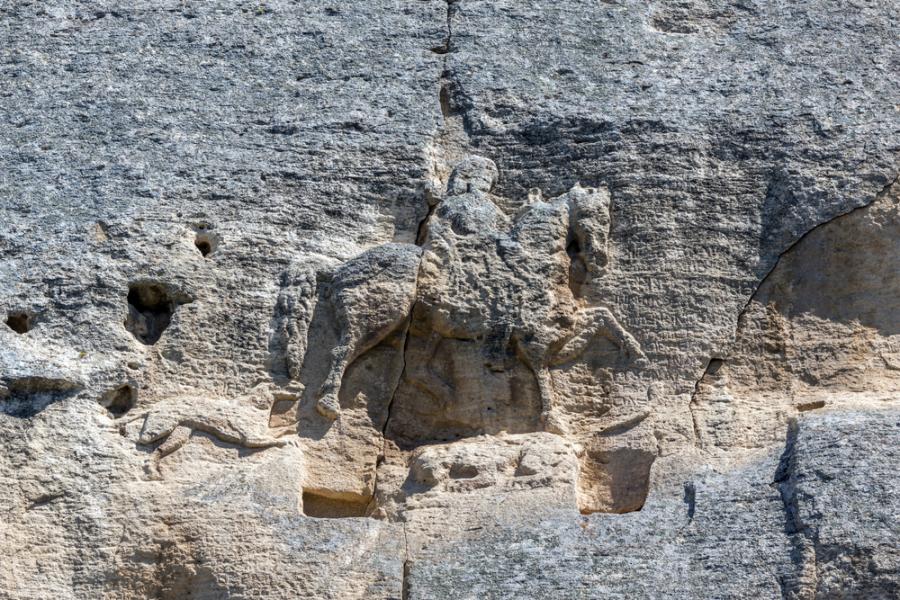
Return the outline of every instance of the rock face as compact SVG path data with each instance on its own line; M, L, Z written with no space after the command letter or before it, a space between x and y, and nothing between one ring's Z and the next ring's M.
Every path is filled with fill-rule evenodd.
M0 116L0 340L0 598L474 598L894 598L900 596L897 454L900 446L900 123L896 3L578 0L366 2L48 2L1 5Z

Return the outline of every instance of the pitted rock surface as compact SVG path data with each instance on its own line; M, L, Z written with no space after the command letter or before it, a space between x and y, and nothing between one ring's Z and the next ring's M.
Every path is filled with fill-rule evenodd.
M186 1L48 0L0 4L0 337L0 599L353 598L894 598L900 593L896 465L900 412L900 183L900 50L897 2L656 0Z

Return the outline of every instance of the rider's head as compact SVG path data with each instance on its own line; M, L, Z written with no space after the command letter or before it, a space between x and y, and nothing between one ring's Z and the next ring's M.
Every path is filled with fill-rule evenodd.
M488 193L492 190L497 181L499 173L495 163L489 159L478 156L469 156L458 163L454 168L449 179L448 190L448 195L459 195L473 192Z

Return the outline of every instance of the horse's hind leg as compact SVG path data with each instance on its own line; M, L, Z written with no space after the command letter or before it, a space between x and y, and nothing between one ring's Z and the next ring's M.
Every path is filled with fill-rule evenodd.
M377 345L404 324L412 309L413 297L384 299L393 308L389 314L381 314L382 321L373 324L372 315L354 314L354 307L344 307L346 312L337 321L342 324L340 342L331 350L329 373L321 388L316 406L317 411L323 416L330 419L336 419L340 412L339 393L346 370L352 362ZM377 326L367 331L360 328L362 324Z
M357 358L375 346L400 327L409 316L415 299L418 264L422 252L417 246L401 245L386 245L368 251L346 263L337 271L332 281L332 297L340 334L339 342L331 352L329 372L320 390L316 406L319 413L334 420L340 413L339 394L346 368Z
M340 410L340 406L338 397L343 376L351 361L357 357L352 346L354 342L350 333L345 331L339 343L331 352L329 373L326 380L322 386L316 405L317 411L323 416L332 420L338 417Z

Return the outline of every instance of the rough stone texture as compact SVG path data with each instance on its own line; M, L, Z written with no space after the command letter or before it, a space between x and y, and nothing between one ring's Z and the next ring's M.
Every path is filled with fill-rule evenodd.
M788 590L795 596L814 595L821 597L892 598L900 594L900 582L896 576L900 567L900 553L895 538L898 509L896 471L900 422L896 409L891 411L832 414L816 419L802 420L800 427L789 436L780 476L782 496L786 504L786 532L791 535L794 550L792 556L798 568ZM863 469L859 464L859 456L866 456Z
M457 540L438 539L422 552L409 582L410 597L439 598L523 598L546 597L589 598L837 598L892 598L898 595L897 500L896 467L900 412L893 409L805 416L795 423L781 457L776 452L747 462L724 473L701 472L685 483L684 503L669 500L649 503L642 511L625 515L593 515L579 519L549 511L525 523L490 524Z
M846 407L892 400L900 382L900 260L900 185L893 184L871 204L815 228L786 252L759 288L738 319L737 338L726 360L713 357L691 403L701 444L713 448L762 447L783 436L785 420L796 413L826 407Z
M0 598L891 598L900 594L896 470L900 414L898 79L897 2L426 0L406 2L49 1L0 3L0 318Z

